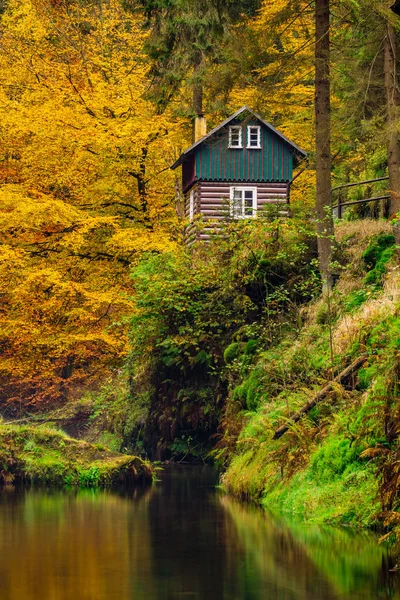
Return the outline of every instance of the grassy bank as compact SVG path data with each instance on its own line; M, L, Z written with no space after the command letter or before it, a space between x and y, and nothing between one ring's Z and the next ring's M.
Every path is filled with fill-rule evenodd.
M398 477L400 308L400 280L394 254L394 244L388 224L376 222L342 223L338 228L338 236L343 257L339 280L329 300L315 300L301 310L302 323L298 330L289 329L277 343L259 351L256 360L246 372L240 369L240 356L233 368L242 375L234 379L227 405L228 423L240 421L239 431L228 458L228 467L221 481L225 489L238 497L253 499L276 511L301 517L314 522L329 522L369 527L397 521L399 505ZM274 432L329 382L332 374L336 375L361 354L368 357L361 369L342 385L335 383L330 392L280 439L273 439Z
M104 486L129 483L152 482L152 469L148 463L135 456L122 455L108 450L104 447L73 439L61 432L45 426L11 425L0 425L0 484L29 483L52 485L74 485L86 487Z

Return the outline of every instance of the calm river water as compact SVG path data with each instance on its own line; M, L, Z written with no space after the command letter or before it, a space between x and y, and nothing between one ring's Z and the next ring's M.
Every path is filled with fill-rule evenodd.
M373 600L400 599L400 576L389 572L392 564L386 550L378 546L375 537L346 530L312 526L283 524L257 508L238 503L215 491L216 474L208 467L174 467L163 472L160 482L152 489L117 492L105 491L21 491L3 490L0 494L0 600L326 600Z

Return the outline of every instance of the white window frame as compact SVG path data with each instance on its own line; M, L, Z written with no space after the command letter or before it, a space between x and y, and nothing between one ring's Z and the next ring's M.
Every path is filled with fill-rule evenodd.
M257 214L257 187L251 186L242 186L230 186L230 216L235 219L247 219L256 218ZM252 215L245 215L244 191L253 191L253 211ZM234 204L234 198L235 190L243 192L241 214L238 214L237 208Z
M192 189L191 191L190 189L189 200L189 218L190 222L192 222L194 218L195 201L194 194L194 189Z
M247 127L247 148L250 149L261 149L261 126L250 125L248 126ZM250 145L250 130L253 129L257 129L257 146Z
M230 126L229 129L229 148L234 148L232 149L239 148L243 148L243 139L242 126L238 125L234 125L236 126ZM236 130L239 134L239 141L238 145L232 145L232 132Z

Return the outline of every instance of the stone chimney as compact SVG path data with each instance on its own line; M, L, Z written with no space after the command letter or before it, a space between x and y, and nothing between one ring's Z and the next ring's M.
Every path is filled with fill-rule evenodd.
M198 141L207 134L207 128L206 121L205 117L201 114L198 114L195 119L194 126L194 140L195 144Z

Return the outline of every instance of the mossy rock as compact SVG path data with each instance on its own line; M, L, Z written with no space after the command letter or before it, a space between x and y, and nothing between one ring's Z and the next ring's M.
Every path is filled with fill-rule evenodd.
M24 425L20 426L0 426L0 484L15 483L35 483L49 485L74 485L86 487L106 486L120 484L151 483L153 476L153 470L150 464L137 457L115 453L102 446L74 439L61 432L42 426L37 427Z
M227 347L224 352L224 359L226 364L229 364L239 356L240 352L240 344L236 342L234 342Z

